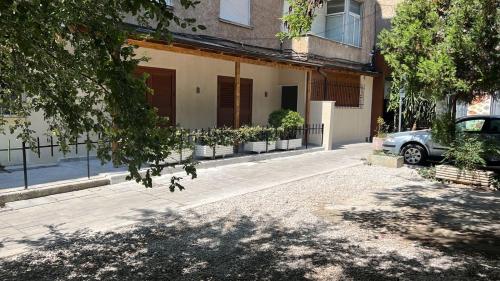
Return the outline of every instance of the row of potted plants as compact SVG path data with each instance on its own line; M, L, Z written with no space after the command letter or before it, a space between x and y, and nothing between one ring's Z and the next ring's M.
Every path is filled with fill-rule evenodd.
M199 157L213 157L230 155L234 153L234 146L238 144L243 144L243 150L247 152L252 152L259 153L277 150L285 150L296 149L302 146L302 139L297 137L296 130L280 128L269 128L258 126L244 126L238 129L218 128L201 132L195 133L195 155Z
M198 157L209 158L222 157L234 154L234 147L239 144L243 144L243 150L249 152L261 153L276 150L288 150L300 148L302 145L302 140L297 133L297 128L304 124L304 120L299 113L288 110L279 110L270 114L268 122L271 127L251 126L244 126L238 129L224 128L216 128L204 131L198 131L192 134L194 142L194 155ZM191 154L193 147L184 147L179 150L191 148Z

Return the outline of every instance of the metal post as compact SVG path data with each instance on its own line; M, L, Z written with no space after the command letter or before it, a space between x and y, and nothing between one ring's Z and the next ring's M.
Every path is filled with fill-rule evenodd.
M90 178L90 143L89 134L87 131L87 156L86 154L87 158L87 174L89 180Z
M38 158L40 158L40 140L38 136L37 138L37 150Z
M51 153L52 158L54 156L54 152L53 147L54 147L53 142L53 138L51 135L50 139Z
M323 146L324 138L324 124L322 124L321 127L321 147Z
M306 127L304 127L305 129L305 141L306 149L308 148L309 132L309 127L306 123L304 126Z
M266 140L266 153L268 153L269 136L269 132L266 126L266 131L263 132L265 132Z
M25 189L28 189L28 184L27 171L26 154L26 146L24 140L22 143L23 165L24 179L24 183Z
M11 142L9 138L8 143L8 162L11 162Z
M399 113L398 128L398 132L401 132L402 122L402 99L403 99L401 95L399 98Z

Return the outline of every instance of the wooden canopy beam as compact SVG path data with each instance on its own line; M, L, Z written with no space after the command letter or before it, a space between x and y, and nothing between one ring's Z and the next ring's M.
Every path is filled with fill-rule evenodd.
M127 42L129 45L133 45L145 48L167 51L191 55L201 56L211 58L231 61L235 62L281 68L297 70L310 70L314 68L314 67L292 65L288 63L283 62L271 61L266 61L262 59L254 58L249 58L233 55L222 53L215 53L211 51L190 48L178 46L174 44L157 43L155 42L131 39L128 39Z

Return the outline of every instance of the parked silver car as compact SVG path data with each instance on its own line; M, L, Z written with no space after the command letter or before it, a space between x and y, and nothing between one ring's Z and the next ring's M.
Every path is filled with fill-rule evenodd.
M383 143L383 150L386 152L403 156L405 163L413 165L423 164L429 157L441 157L448 148L432 141L430 130L421 130L419 131L412 131L390 134ZM468 134L477 134L483 137L494 138L500 140L500 116L471 116L457 119L456 122L457 129Z

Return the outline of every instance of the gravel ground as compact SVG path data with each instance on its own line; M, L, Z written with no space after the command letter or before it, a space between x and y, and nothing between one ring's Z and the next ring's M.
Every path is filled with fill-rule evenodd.
M14 260L2 260L0 264L0 280L500 280L500 214L500 193L475 190L469 187L451 186L428 182L422 179L411 168L389 169L367 166L359 166L202 206L188 211L151 214L146 215L154 218L138 226L111 233L88 233L84 231L68 235L58 235L57 228L53 229L56 241L31 241L45 246L42 250L18 257Z

